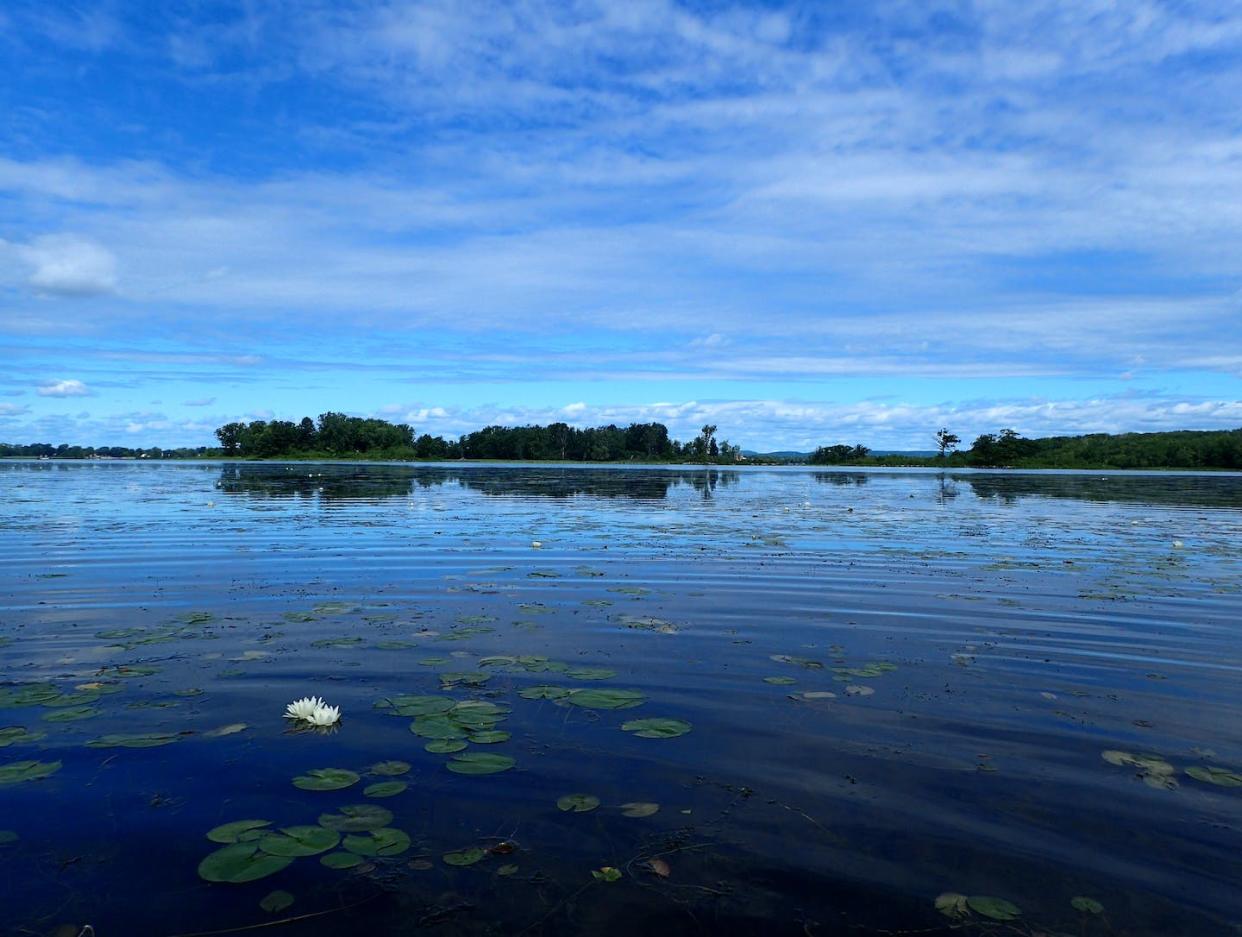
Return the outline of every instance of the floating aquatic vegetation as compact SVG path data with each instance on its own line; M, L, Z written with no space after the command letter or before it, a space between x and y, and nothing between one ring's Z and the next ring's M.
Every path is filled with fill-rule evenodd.
M467 741L460 739L436 739L428 742L424 746L424 750L430 753L437 754L447 754L462 751L469 747Z
M833 667L834 679L840 682L847 682L853 679L865 679L878 677L897 670L897 665L887 662L873 662L860 667L851 668L841 667Z
M363 863L363 857L357 854L343 851L338 851L321 856L320 863L328 868L336 870L343 870L356 867Z
M775 662L799 666L805 669L819 670L824 668L824 664L820 661L802 657L780 654L770 655L770 659Z
M270 826L272 821L256 819L244 819L223 824L212 829L206 834L206 838L213 842L224 844L257 840L268 832L265 828Z
M959 920L967 919L974 913L996 921L1009 921L1018 919L1022 913L1018 907L1005 899L991 896L968 896L958 893L947 892L938 896L934 902L936 909L949 918Z
M408 783L401 781L388 781L372 784L364 788L363 792L364 796L375 798L385 798L398 795L408 788Z
M322 615L340 615L353 613L359 610L359 606L353 603L342 602L338 601L328 601L317 604L313 607L312 611L317 614Z
M38 683L0 687L0 708L23 708L41 705L60 696L60 692L54 684L48 683Z
M311 642L311 647L319 649L356 647L365 643L363 638L358 636L343 636L334 638L321 639Z
M29 730L22 726L10 726L0 728L0 749L15 744L22 744L35 742L45 737L46 733Z
M1173 790L1179 787L1176 777L1176 768L1158 755L1137 754L1116 750L1107 750L1102 753L1102 758L1111 765L1137 768L1140 777L1147 786L1157 789Z
M763 682L774 685L789 685L796 684L797 682L796 678L785 676L768 676L763 678Z
M600 799L594 795L579 793L562 795L556 803L559 810L563 812L591 812L600 806Z
M276 889L260 900L259 905L261 909L270 913L278 913L293 905L295 900L292 894L286 891Z
M270 855L259 850L257 844L241 842L220 848L206 857L198 865L198 875L208 882L239 884L259 880L282 870L293 862L293 857Z
M441 682L441 688L447 690L463 686L476 688L485 685L490 678L490 674L483 672L457 672L453 673L443 673L439 675Z
M334 725L340 721L340 711L339 707L328 706L322 698L312 697L305 697L287 705L284 718L291 719L304 724L317 727L325 727Z
M293 784L300 789L311 791L333 791L347 788L355 784L361 779L357 773L346 769L332 768L310 769L307 773L293 778Z
M428 695L399 695L379 699L374 704L374 708L388 712L392 715L404 717L415 717L446 712L454 707L457 701L448 697Z
M616 671L610 669L598 667L571 667L565 671L565 675L572 679L586 681L597 681L610 679L616 676Z
M204 732L203 736L207 738L216 738L223 737L239 733L249 728L248 724L242 723L233 723Z
M43 762L35 760L23 760L0 765L0 785L12 784L24 782L41 780L51 776L60 770L62 766L62 762L58 760L53 762Z
M1187 775L1197 780L1223 787L1242 787L1242 771L1232 771L1216 766L1193 766L1184 770Z
M176 733L142 733L140 734L110 734L85 742L86 747L99 749L120 747L125 748L152 748L174 743L180 741L182 734Z
M622 730L633 734L640 738L655 739L671 739L687 734L692 730L692 724L681 720L666 718L648 718L628 721L622 724Z
M651 816L658 812L660 808L660 804L649 802L631 802L620 805L621 814L628 818L643 818Z
M845 687L845 692L847 696L860 696L864 697L874 695L875 691L874 687L859 685L849 685Z
M1098 915L1102 914L1105 910L1103 904L1092 898L1084 896L1076 896L1071 899L1070 905L1076 910L1085 914Z
M457 641L480 635L494 633L495 629L488 626L480 625L460 628L455 628L443 636L445 640Z
M55 723L77 721L93 718L101 714L101 710L87 706L76 706L59 709L55 709L43 715L42 720Z
M620 870L614 867L606 866L596 870L592 870L592 875L595 880L607 883L616 882L622 878L622 874Z
M463 867L474 865L483 859L488 855L487 851L479 847L471 847L454 851L443 854L442 858L445 863L452 866Z
M330 850L336 847L341 838L339 832L320 826L304 826L287 827L275 832L269 832L257 841L258 848L267 854L276 856L297 857L316 855Z
M584 688L582 689L570 689L564 700L570 704L584 708L609 710L634 708L646 702L646 697L641 691L603 688Z
M649 616L642 616L622 615L619 620L626 628L664 634L676 634L680 629L678 625L660 618Z
M467 752L455 755L447 764L449 770L459 774L472 775L482 775L499 773L510 769L516 764L516 760L509 756L484 752Z
M345 837L341 844L346 851L362 856L373 857L388 857L398 855L407 851L412 841L408 835L400 830L389 828L381 828L365 834L352 834Z
M614 593L636 596L645 596L651 593L650 588L635 586L618 586L616 587L610 587L607 591Z
M372 831L386 827L393 820L393 812L383 807L372 804L342 806L336 814L321 814L317 821L319 825L338 832L347 833Z
M518 694L521 698L529 700L537 700L541 699L556 700L564 698L570 694L570 689L548 685L538 685L522 689Z
M515 864L505 864L496 869L496 873L498 876L507 877L514 875L519 870L519 866Z
M368 774L393 777L408 773L411 769L411 765L407 762L395 760L380 762L370 766L367 770Z

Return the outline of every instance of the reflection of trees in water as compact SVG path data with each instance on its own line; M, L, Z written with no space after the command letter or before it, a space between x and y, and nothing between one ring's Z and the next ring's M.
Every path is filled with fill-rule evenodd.
M829 484L837 486L861 486L868 483L868 477L866 473L838 471L832 472L816 472L812 474L816 481L823 484Z
M1213 507L1242 507L1242 478L1220 475L1187 476L1183 475L1128 476L1118 475L994 475L971 476L966 479L977 497L1012 503L1024 497L1061 498L1100 502L1124 502Z
M344 465L259 463L222 465L217 486L220 491L267 498L372 499L408 496L415 488L427 488L453 483L485 495L566 498L582 495L607 498L664 499L673 487L686 484L708 499L716 489L738 484L741 473L709 469L699 471L570 469L415 466L369 464Z

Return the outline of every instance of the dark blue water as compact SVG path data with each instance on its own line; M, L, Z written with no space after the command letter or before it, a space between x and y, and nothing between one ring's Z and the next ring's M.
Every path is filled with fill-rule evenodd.
M970 474L544 467L0 462L0 877L1 931L16 934L170 935L227 931L289 919L285 934L874 934L912 931L1041 934L1223 934L1242 921L1242 597L1242 477L1220 475ZM381 805L410 845L393 855L361 855L337 845L350 869L329 869L313 854L248 884L204 881L199 862L219 848L205 834L230 820L270 820L270 829L318 825L320 816L357 804ZM496 726L506 741L463 741L471 751L513 758L513 768L485 776L455 773L385 700L424 695L496 703ZM284 705L312 693L344 711L334 731L291 731ZM342 790L302 790L291 780L313 768L346 769L360 779ZM573 704L600 690L636 690L634 708L603 709ZM677 737L644 739L621 725L639 719L673 720ZM384 799L365 795L368 786L396 779L408 787ZM97 747L114 735L145 736L152 747ZM600 801L584 813L557 809L568 793ZM410 765L403 775L369 774L369 767L393 759ZM294 899L273 911L259 906L275 890Z

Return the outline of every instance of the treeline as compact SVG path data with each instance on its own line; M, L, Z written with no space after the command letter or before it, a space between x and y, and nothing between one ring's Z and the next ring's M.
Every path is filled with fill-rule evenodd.
M22 444L0 443L0 458L108 459L132 459L136 458L153 459L181 459L207 457L220 454L218 449L205 447L184 447L168 449L158 447L138 448L111 446L84 446L63 444L55 445L46 443Z
M959 438L942 428L934 437L941 455L925 458L895 455L870 456L866 447L839 445L819 447L808 459L813 464L866 464L880 466L916 466L1096 469L1242 469L1242 429L1222 431L1182 431L1027 438L1011 429L979 435L967 450L956 450Z
M512 427L490 426L452 440L427 434L416 435L411 426L329 412L320 415L317 421L305 416L298 424L290 421L260 421L228 423L215 431L224 456L250 458L294 457L299 458L326 457L447 460L555 460L578 461L735 462L741 459L740 447L715 439L716 426L705 425L697 437L684 443L670 437L667 427L659 423L642 423L621 427L614 425L581 429L561 423Z

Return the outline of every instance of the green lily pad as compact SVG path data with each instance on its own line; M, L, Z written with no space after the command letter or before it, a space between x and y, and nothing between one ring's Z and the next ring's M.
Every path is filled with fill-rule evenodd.
M620 870L614 867L609 866L596 870L592 870L592 875L595 880L608 883L616 882L622 878L622 874Z
M472 732L469 737L470 742L478 744L497 744L509 740L511 736L510 732L493 730L493 731Z
M779 654L769 656L775 662L789 664L812 670L824 669L823 663L817 660L801 657Z
M968 896L958 893L945 892L935 898L935 908L944 915L953 919L963 919L969 916Z
M31 760L23 760L0 765L0 785L39 780L49 777L61 769L62 761L46 762Z
M969 896L967 900L971 910L992 920L1005 921L1014 920L1021 916L1022 912L1018 907L1005 899L992 896Z
M452 866L463 867L475 864L485 858L487 854L486 850L478 847L472 847L443 854L442 858L445 863Z
M235 723L223 726L204 732L203 735L206 738L219 738L239 733L246 730L249 726L244 723Z
M231 822L215 827L206 834L207 839L214 842L224 844L230 844L242 841L245 834L261 830L266 833L263 828L270 826L272 821L256 819L246 819Z
M21 726L10 726L0 728L0 749L14 744L31 743L46 737L46 733L40 732L32 732Z
M651 816L658 812L660 808L659 804L648 802L629 802L631 803L622 804L620 808L623 816L630 818L643 818Z
M277 890L270 893L262 899L259 903L261 909L270 913L277 913L288 908L293 904L295 899L289 892L281 890Z
M387 857L401 854L408 850L411 843L410 837L403 831L390 828L382 828L365 835L356 834L345 837L343 844L345 850L358 855L372 857Z
M89 690L70 694L61 694L42 703L43 706L48 708L77 707L87 706L98 701L101 695L99 692Z
M1098 901L1092 898L1083 896L1076 896L1071 899L1071 906L1076 910L1086 914L1098 915L1104 913L1104 906Z
M367 770L369 774L381 776L387 776L391 777L407 774L410 770L412 766L408 763L396 760L381 762L371 766Z
M590 812L599 807L600 801L598 797L588 794L575 793L564 795L557 800L557 808L564 812Z
M496 871L497 876L507 877L512 876L518 872L519 868L518 864L507 864L500 866Z
M374 708L390 712L394 715L410 718L446 712L454 707L456 701L447 697L432 695L399 695L380 699L374 704Z
M680 720L668 718L646 718L648 719L633 720L623 723L621 727L623 731L630 732L641 738L656 739L669 739L678 737L686 734L692 730L692 724Z
M407 782L399 781L387 781L368 785L363 791L364 796L376 798L385 798L397 795L406 790L408 786Z
M200 877L210 882L239 884L259 880L282 870L292 863L293 858L288 856L276 856L261 852L256 844L243 842L225 846L204 858L197 867Z
M763 678L764 682L773 685L789 685L797 683L796 678L785 676L769 676Z
M352 637L341 637L322 639L311 642L311 647L319 649L353 647L358 646L364 643L363 637L354 636Z
M21 708L41 705L60 696L60 691L52 684L46 683L0 687L0 708Z
M492 675L485 672L477 671L475 672L463 672L443 673L439 675L441 682L442 689L451 689L459 686L476 687L484 686Z
M300 789L314 791L332 791L345 789L355 784L361 779L357 773L346 769L332 768L310 769L306 774L297 776L293 780L293 784Z
M424 750L430 753L441 754L447 754L462 751L468 748L468 744L465 740L459 739L436 739L425 744Z
M453 739L464 739L467 734L467 730L444 714L417 717L410 725L410 731L423 738L436 740Z
M539 685L522 689L518 694L521 698L531 700L544 699L555 700L564 698L570 694L570 690L560 687L548 685Z
M324 855L320 859L320 863L325 866L332 869L341 870L352 868L362 864L363 860L362 856L349 852L339 851Z
M320 826L303 825L284 828L277 832L267 834L257 841L258 847L268 855L295 857L316 855L334 849L340 841L339 832Z
M362 804L342 807L337 814L323 814L318 819L319 825L342 833L366 832L386 827L393 819L393 813L382 806L371 804Z
M499 773L508 770L514 766L516 762L514 758L508 756L484 752L467 752L454 756L447 764L448 769L456 773L470 775L482 775Z
M1197 780L1224 787L1242 787L1242 772L1236 771L1231 771L1215 766L1193 766L1184 770L1186 774Z
M86 747L99 749L119 747L126 748L152 748L174 743L181 739L181 735L168 733L146 733L133 735L121 734L111 734L102 736L85 743Z
M572 689L567 699L570 704L584 708L608 710L616 710L632 708L640 705L646 701L646 696L640 691L602 688Z
M576 668L571 668L565 671L565 675L572 679L586 681L597 681L610 679L616 676L616 671L605 668L597 667L580 667Z
M78 721L93 718L101 714L101 709L88 706L78 706L56 709L43 715L43 721L56 723Z

